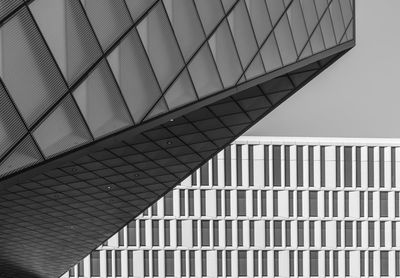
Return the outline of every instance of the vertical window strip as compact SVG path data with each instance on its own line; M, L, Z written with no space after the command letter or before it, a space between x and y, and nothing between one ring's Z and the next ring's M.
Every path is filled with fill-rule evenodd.
M269 145L264 145L264 184L267 188L269 185Z
M385 186L385 148L383 147L379 147L379 180L380 186L381 188Z
M238 145L240 144L236 145L236 172L237 182L237 186L241 186L243 185L242 180L242 172L243 174L242 165L242 145Z
M345 146L344 149L344 186L347 187L352 187L352 147L348 146Z
M396 187L396 149L395 147L391 147L391 187L394 188Z
M320 149L320 167L321 183L321 187L325 187L325 162L326 164L325 157L325 146L321 146Z
M336 164L336 187L341 187L341 173L340 169L341 163L341 158L340 153L341 149L340 146L336 146L335 149L336 155L335 160L336 158L335 166Z
M284 149L284 153L285 159L284 163L285 179L285 186L288 187L290 186L290 146L285 146Z
M231 186L231 150L231 146L229 146L224 149L224 170L225 186Z
M212 185L214 186L218 186L218 157L217 155L212 158Z
M254 147L253 145L249 145L248 154L248 163L249 181L249 186L254 186Z
M303 146L297 146L296 149L297 173L297 185L298 187L302 187L303 185Z
M281 186L281 146L279 145L273 145L273 186Z
M309 146L308 149L308 165L309 183L309 187L314 187L314 146Z
M356 149L356 187L361 187L361 147L357 146Z
M374 185L374 148L372 147L368 147L367 161L368 171L368 187L373 187Z

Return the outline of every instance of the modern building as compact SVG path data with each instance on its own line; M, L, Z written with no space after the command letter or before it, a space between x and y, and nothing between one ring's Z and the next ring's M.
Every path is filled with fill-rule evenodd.
M306 138L241 137L210 160L174 189L78 264L62 277L299 277L400 277L400 141L380 139Z
M58 277L124 225L136 217L205 162L301 88L355 45L354 0L250 0L8 0L0 3L0 103L0 226L0 277Z

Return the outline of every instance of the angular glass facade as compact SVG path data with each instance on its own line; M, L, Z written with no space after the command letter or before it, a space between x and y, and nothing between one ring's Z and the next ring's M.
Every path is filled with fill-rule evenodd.
M400 277L400 239L399 235L400 223L400 187L396 180L400 172L400 140L379 140L312 138L241 137L205 165L208 170L201 179L202 168L194 173L163 198L146 211L81 262L84 266L84 277L106 277L106 271L111 271L109 277L318 277ZM125 263L120 275L115 274L113 264L107 269L104 255L102 272L97 275L88 275L99 253L122 252ZM241 163L240 174L236 168L225 170L227 159L233 164ZM62 277L79 277L77 265ZM374 153L373 167L368 169L368 149ZM373 171L375 178L368 187L368 171ZM131 230L142 222L145 231ZM280 159L273 159L274 152L281 153ZM137 241L125 242L126 237L134 237ZM194 214L187 212L187 207L194 207ZM147 260L146 253L153 254L153 260ZM361 178L359 185L356 182L358 170ZM153 272L144 270L147 263ZM207 200L206 204L201 201L204 195ZM136 242L145 238L141 246ZM124 244L119 244L122 236ZM227 185L226 180L234 181ZM162 231L169 228L168 234ZM216 184L212 179L216 176ZM298 167L300 162L304 167Z
M14 0L0 5L0 99L2 106L0 117L0 202L4 207L0 213L4 226L0 241L5 250L0 257L1 270L17 277L19 273L49 277L57 276L117 229L140 213L198 167L303 86L354 46L354 0L315 1L311 0L233 0ZM13 241L38 253L26 255L16 266L12 259L15 255ZM55 252L53 246L64 246L79 235L82 241L71 247L70 252L56 255L49 260L46 254ZM87 228L93 223L102 229L100 233Z

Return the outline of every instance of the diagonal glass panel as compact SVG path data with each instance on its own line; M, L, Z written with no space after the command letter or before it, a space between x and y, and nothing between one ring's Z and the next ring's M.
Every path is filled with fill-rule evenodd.
M317 26L318 21L318 17L316 9L314 3L314 1L304 0L300 0L300 2L304 16L308 33L311 37L310 41L313 52L316 53L321 51L325 49L325 47L320 26L320 25Z
M80 0L37 0L30 3L30 8L34 17L46 40L60 68L67 80L69 84L73 84L101 55L101 50L94 35L81 5Z
M161 95L157 82L143 48L139 37L136 30L132 30L121 43L107 58L116 79L122 92L122 94L133 117L136 123L140 122Z
M133 19L134 20L136 20L154 4L157 0L125 0L130 12Z
M37 163L43 159L40 153L32 139L28 134L20 143L0 164L0 176L14 172L22 169Z
M73 95L79 107L95 138L117 130L132 124L126 107L121 97L119 90L109 69L105 61L102 61L99 65L89 76L73 93Z
M57 154L79 146L80 145L91 141L91 137L71 96L67 96L55 110L33 131L33 135L43 153L47 158Z
M297 57L296 49L295 48L293 39L290 28L288 19L286 15L286 13L281 19L278 24L275 28L274 31L281 56L284 65L285 65L289 64L295 61Z
M213 35L209 40L210 48L212 52L220 74L224 87L226 88L236 83L240 77L243 71L236 51L228 24L226 20L224 20Z
M315 2L316 7L318 15L320 19L320 24L325 44L326 48L330 48L336 44L336 41L334 32L331 19L330 16L328 4L327 0L320 0Z
M189 75L185 69L181 74L168 90L164 96L169 108L172 109L186 104L197 100L197 98L192 84Z
M183 62L177 43L175 39L167 16L164 9L162 1L151 10L151 11L140 23L137 28L141 39L146 50L154 71L162 90L166 89L172 80L183 66Z
M209 48L208 44L206 42L193 59L188 66L189 72L193 80L194 85L197 93L200 98L204 97L222 89L222 85L218 76L218 72L214 63L212 55Z
M193 53L201 44L205 39L200 20L199 20L195 6L193 0L164 0L164 3L175 33L180 47L185 60L188 60Z
M261 75L265 73L265 72L262 60L260 54L258 53L250 65L247 69L245 75L246 79L248 80Z
M240 59L244 68L249 64L252 57L254 56L258 49L258 45L257 44L248 14L244 1L240 1L235 7L228 17L228 22L230 26Z
M222 3L225 11L226 13L233 5L234 3L235 5L236 0L221 0Z
M261 56L263 60L266 71L268 72L278 68L282 66L282 61L281 63L280 55L276 42L274 33L271 33L264 45L262 47L260 51Z
M294 40L297 51L299 54L306 43L306 42L308 38L308 33L306 27L305 22L301 8L300 4L300 0L294 0L288 10L288 17Z
M330 11L332 19L335 35L338 41L343 37L343 34L346 38L344 39L347 40L347 37L345 33L344 35L345 29L344 20L342 14L340 5L339 0L333 0L330 5Z
M266 5L265 0L246 0L246 5L248 9L255 35L259 45L261 45L267 37L270 32L271 32L272 28L271 22L269 16Z
M23 123L23 122L8 96L6 92L2 86L0 86L0 102L1 106L0 121L0 159L6 151L20 139L27 131Z
M148 120L164 113L168 112L168 108L164 98L161 98L158 102L146 117L145 120Z
M340 0L339 5L340 3L341 12L343 16L344 21L344 25L347 26L350 22L350 21L353 17L352 6L351 8L350 0Z
M0 21L4 17L6 16L16 8L24 2L21 0L13 0L11 1L0 1Z
M2 78L11 96L28 126L32 125L44 111L60 98L67 89L61 74L58 70L56 65L45 45L27 9L25 7L1 27L1 38L2 46L1 50L2 62Z
M267 5L268 11L271 19L272 25L275 25L278 21L279 19L282 15L285 8L283 0L265 0Z
M214 28L215 28L224 15L223 9L220 1L218 0L195 0L196 7L198 11L204 30L207 36Z
M132 23L129 13L123 0L84 0L83 2L87 15L92 26L103 49L106 49L128 29Z

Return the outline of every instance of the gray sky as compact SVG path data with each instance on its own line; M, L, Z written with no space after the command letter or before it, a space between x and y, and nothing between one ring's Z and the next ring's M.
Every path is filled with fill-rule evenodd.
M248 131L245 135L296 136L340 137L387 137L400 138L400 15L400 0L356 0L356 46L342 58L281 105L274 111Z

